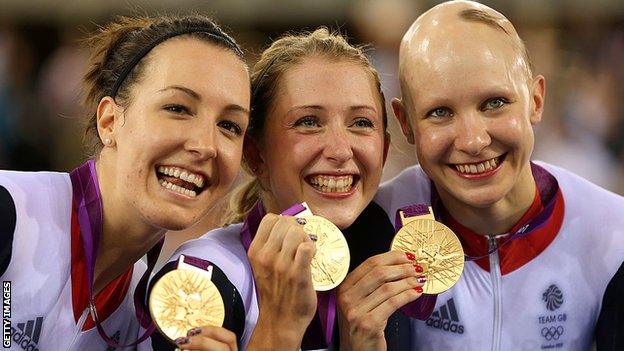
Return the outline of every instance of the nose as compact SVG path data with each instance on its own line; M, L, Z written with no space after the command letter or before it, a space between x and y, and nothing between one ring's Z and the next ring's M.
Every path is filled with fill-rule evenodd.
M216 126L211 125L207 126L197 127L187 135L187 140L185 145L185 149L199 159L203 160L217 157L217 138L215 134L218 131Z
M466 114L457 119L456 134L454 145L456 149L464 152L472 156L476 156L480 154L483 149L491 144L491 138L488 131L487 123L482 116L480 116L476 113L469 114Z
M348 132L344 126L337 127L329 127L328 133L324 133L324 146L323 155L329 160L338 165L342 164L353 157L353 151L351 142L349 138Z

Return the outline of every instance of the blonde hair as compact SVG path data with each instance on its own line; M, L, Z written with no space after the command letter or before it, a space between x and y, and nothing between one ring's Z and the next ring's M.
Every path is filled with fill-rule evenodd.
M321 27L312 32L305 32L298 34L288 34L273 42L262 54L259 60L252 69L251 76L251 83L252 91L250 124L247 131L247 138L251 139L244 142L257 141L261 139L268 112L275 98L275 94L281 78L284 73L307 58L314 57L319 57L334 61L349 61L360 65L369 72L375 83L382 108L384 133L387 125L387 116L385 106L385 98L382 91L379 75L364 53L363 47L350 45L342 35L336 32L330 32L326 27ZM225 225L241 222L259 199L261 188L258 178L253 177L234 191L225 218ZM253 174L245 160L243 160L243 167L248 173Z

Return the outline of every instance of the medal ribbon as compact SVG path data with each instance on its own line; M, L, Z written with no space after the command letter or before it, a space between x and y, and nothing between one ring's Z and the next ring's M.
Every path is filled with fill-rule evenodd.
M147 312L144 304L146 289L150 274L156 262L164 240L156 244L148 253L148 268L139 282L134 293L134 300L136 316L141 326L147 330L138 340L125 345L119 344L107 335L98 318L93 295L93 286L95 262L103 229L103 211L100 191L94 161L90 160L71 172L70 176L73 192L73 200L77 207L79 227L84 247L84 251L87 264L87 275L89 308L97 329L102 339L110 346L118 348L138 345L149 337L155 329L150 316Z
M303 338L302 345L303 350L327 348L331 343L333 334L336 310L336 296L334 290L317 292L317 311L311 323L306 330ZM259 200L256 205L252 208L247 217L241 230L241 239L246 251L248 251L262 219L267 213ZM306 209L303 205L297 204L286 210L281 214L293 216L301 212Z

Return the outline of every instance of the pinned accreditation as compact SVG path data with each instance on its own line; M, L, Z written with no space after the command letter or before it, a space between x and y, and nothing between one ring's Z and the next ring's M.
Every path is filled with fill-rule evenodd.
M169 272L156 282L149 297L149 305L152 318L158 329L172 342L178 338L187 336L187 332L192 328L208 326L222 326L224 321L225 309L223 300L217 287L212 281L213 266L206 261L197 259L195 263L182 254L178 261L177 269Z
M462 246L458 238L450 228L435 220L431 208L426 206L418 205L403 208L398 211L398 215L401 227L393 239L391 249L413 254L415 263L423 267L426 278L426 282L423 287L423 293L432 295L441 293L449 289L459 280L464 267L464 254Z
M299 205L296 205L282 214L288 214L300 218L304 218L306 222L303 226L305 233L314 238L316 243L316 253L312 260L311 265L312 278L313 286L316 291L327 291L332 289L339 285L345 278L348 272L350 261L350 254L348 244L344 236L338 227L330 221L323 217L311 214L312 213L305 202Z

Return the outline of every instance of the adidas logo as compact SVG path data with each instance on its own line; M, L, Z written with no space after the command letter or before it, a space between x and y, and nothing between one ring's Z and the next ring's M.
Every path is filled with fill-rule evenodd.
M11 326L12 335L12 339L16 344L20 345L23 350L28 351L39 351L38 347L38 343L42 327L43 317L37 317L36 320L30 320L25 323L17 323L17 329Z
M448 331L453 333L462 334L464 333L464 326L460 324L460 323L453 299L454 298L450 298L444 305L440 306L438 310L434 311L430 317L426 321L426 325L433 328L440 329L444 331Z

